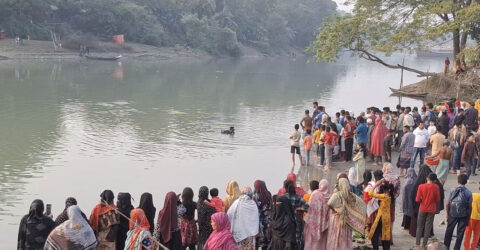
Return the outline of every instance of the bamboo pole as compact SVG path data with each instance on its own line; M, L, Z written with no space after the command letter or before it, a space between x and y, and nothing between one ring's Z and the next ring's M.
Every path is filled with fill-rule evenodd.
M114 210L120 215L126 219L130 222L133 222L129 217L118 210L118 208L113 207L108 204L105 200L102 200L102 203L110 208ZM152 236L150 237L157 245L158 246L165 250L169 250L169 249L158 241ZM157 248L158 250L158 247Z

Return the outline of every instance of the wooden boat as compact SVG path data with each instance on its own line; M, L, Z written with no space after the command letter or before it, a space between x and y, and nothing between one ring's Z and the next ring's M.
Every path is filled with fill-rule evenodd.
M392 90L392 95L397 95L409 97L421 98L425 98L428 94L427 92L416 93L403 91L399 89L395 89L390 87L391 92Z
M95 56L85 55L85 58L92 60L96 60L109 61L116 61L122 58L122 55L121 55L114 57L103 57Z

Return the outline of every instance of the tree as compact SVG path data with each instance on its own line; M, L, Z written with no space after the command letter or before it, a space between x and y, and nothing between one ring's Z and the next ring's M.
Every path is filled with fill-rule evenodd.
M345 49L355 52L365 59L375 61L392 68L402 68L402 66L388 64L373 54L374 51L383 52L388 55L396 51L401 51L405 49L421 49L433 44L446 42L450 39L453 46L453 53L457 63L462 57L461 53L466 47L467 38L476 23L480 22L480 0L356 0L352 0L354 7L352 14L330 18L321 25L315 42L310 45L307 51L314 54L319 61L334 61L340 52ZM427 76L426 72L405 68L406 69Z

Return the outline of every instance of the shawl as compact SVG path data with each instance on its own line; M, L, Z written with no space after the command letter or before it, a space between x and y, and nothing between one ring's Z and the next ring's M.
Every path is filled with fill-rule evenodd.
M92 229L88 223L83 217L80 209L77 205L73 205L67 208L67 213L69 219L54 229L50 234L48 238L44 249L48 250L83 249L87 250L90 249L94 249L98 243L95 235Z
M241 193L238 183L235 181L230 181L227 186L226 193L227 193L227 197L223 200L224 206L225 211L228 211L229 207L233 204L234 201L238 199ZM208 199L208 195L207 193L207 197Z
M204 250L237 250L238 248L234 238L230 232L231 226L228 215L223 212L212 214L211 219L215 224L216 228L211 234L204 246Z
M259 230L259 214L257 205L251 196L251 189L250 192L246 191L234 202L230 208L227 213L230 220L232 226L231 230L236 242L239 242L249 237L257 235Z
M338 181L338 191L331 196L328 202L328 206L332 208L334 212L340 215L342 224L346 225L356 232L362 235L365 235L366 213L367 208L365 202L359 197L355 195L351 192L348 180L344 178L340 178Z
M142 249L141 247L143 243L142 242L145 237L151 236L150 230L150 226L147 218L143 210L139 208L131 210L130 217L129 230L127 234L125 249L128 250L133 250Z
M382 171L383 173L384 179L388 181L389 183L393 185L394 189L394 197L391 198L394 199L398 197L400 193L400 188L401 184L399 176L397 172L398 169L395 167L390 163L386 162L387 163L384 163Z
M92 211L92 212L89 219L92 229L96 232L98 232L99 226L99 217L104 214L116 209L116 207L113 203L114 197L113 192L110 190L105 190L100 195L101 199L100 204L97 204ZM106 204L105 206L105 202L109 205L107 206Z
M379 118L375 120L375 125L371 135L370 152L374 155L378 156L382 156L383 150L383 142L385 137L386 137L388 129L387 128L382 122L381 119L381 115Z
M296 226L294 210L288 197L284 196L280 196L275 204L275 208L273 216L272 225L272 234L273 238L281 239L283 241L292 243L296 242Z
M268 206L266 207L271 207L273 202L271 193L269 192L265 184L265 182L258 180L256 180L254 184L255 191L257 195L259 202L263 205Z
M407 171L407 175L404 187L403 188L404 193L403 195L402 210L404 214L408 216L412 216L413 208L413 201L411 198L413 188L417 178L417 174L413 168L409 168Z
M166 195L163 209L159 213L157 222L157 226L164 242L166 243L171 240L171 232L178 227L177 201L177 197L174 192L170 192Z
M311 195L310 200L310 207L305 219L305 235L311 235L312 241L316 242L321 240L321 236L324 231L328 229L329 213L329 209L327 204L330 197L328 182L326 179L322 179L319 185L319 189L315 190ZM310 249L311 247L305 245L305 249Z
M143 210L148 220L150 227L150 232L153 233L154 229L154 221L156 209L153 203L152 193L147 192L142 194L140 200L138 209L139 208Z

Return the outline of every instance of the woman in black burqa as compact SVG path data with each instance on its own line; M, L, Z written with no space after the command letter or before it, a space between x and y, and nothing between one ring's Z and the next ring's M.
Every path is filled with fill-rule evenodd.
M37 199L32 202L28 214L24 216L21 220L19 228L17 249L22 250L39 249L43 249L48 236L55 227L54 221L50 218L44 215L44 204L42 200Z
M296 228L295 213L291 204L290 200L285 196L274 196L274 209L272 225L272 238L269 250L291 250L296 249Z
M129 230L129 223L130 213L134 208L132 205L131 201L132 199L130 194L128 193L124 193L120 192L117 196L117 208L119 212L128 217L128 218L123 217L125 216L120 215L119 220L120 218L120 223L117 234L116 247L117 250L123 250L125 246L125 242L127 238L127 233Z

